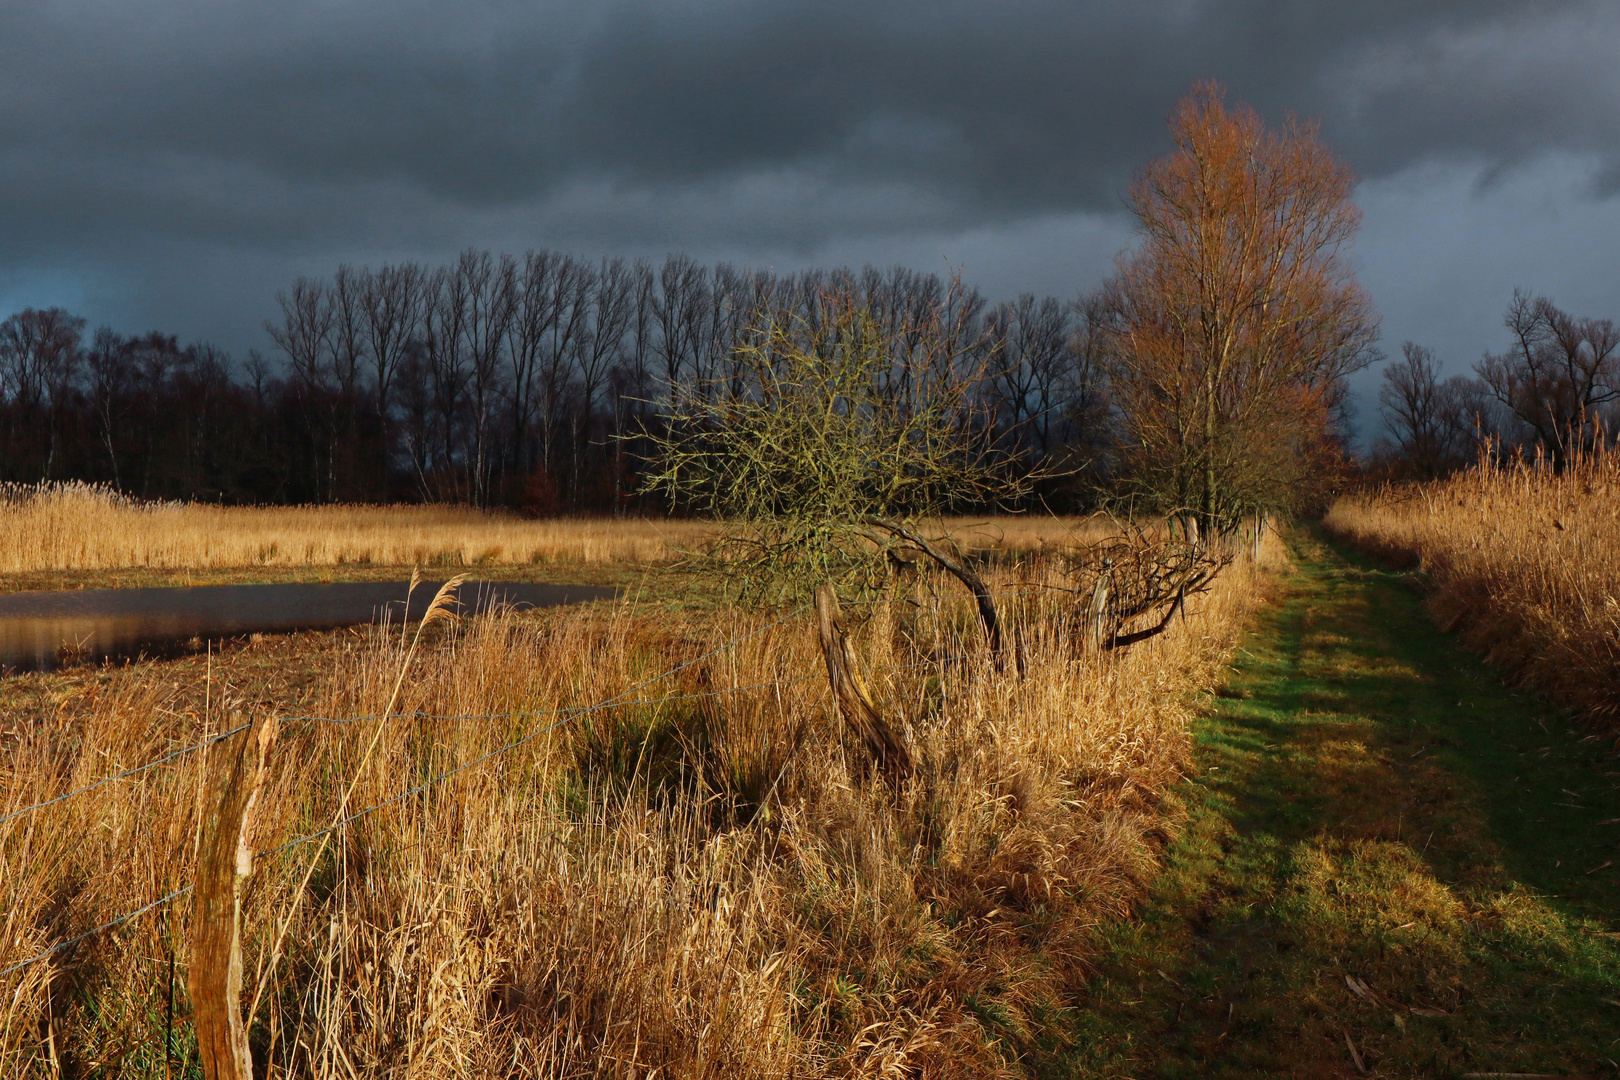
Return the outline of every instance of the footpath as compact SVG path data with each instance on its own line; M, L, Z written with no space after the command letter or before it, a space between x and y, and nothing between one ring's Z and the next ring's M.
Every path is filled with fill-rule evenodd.
M1301 533L1290 540L1295 564L1272 604L1235 656L1230 682L1210 702L1196 732L1196 773L1175 792L1189 816L1149 897L1129 919L1098 928L1101 953L1056 1075L1079 1077L1620 1077L1620 756L1556 709L1502 686L1499 675L1434 627L1407 577Z

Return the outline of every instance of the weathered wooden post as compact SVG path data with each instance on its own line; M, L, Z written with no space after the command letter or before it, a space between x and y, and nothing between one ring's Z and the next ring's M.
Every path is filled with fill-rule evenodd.
M1087 615L1085 640L1088 651L1095 652L1102 648L1111 582L1112 565L1111 560L1107 560L1100 571L1094 587Z
M881 767L890 773L897 784L914 771L913 759L901 736L882 718L860 678L848 640L838 628L839 605L832 585L827 583L816 589L815 600L820 642L827 666L833 696L844 718L864 741Z
M253 1070L241 1005L243 968L240 937L240 918L243 888L252 867L251 837L277 726L275 718L260 718L222 744L206 785L191 921L192 953L187 980L192 1002L199 1054L207 1080L252 1080Z

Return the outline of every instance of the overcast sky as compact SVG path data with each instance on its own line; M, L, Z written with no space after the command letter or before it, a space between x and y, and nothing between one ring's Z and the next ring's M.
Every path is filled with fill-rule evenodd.
M1195 80L1213 77L1274 121L1290 111L1322 120L1324 138L1356 168L1364 222L1353 260L1382 317L1386 353L1410 338L1430 345L1455 372L1505 342L1499 316L1515 285L1547 295L1579 314L1620 317L1620 79L1620 5L1610 0L1116 0L1112 2L757 0L426 2L167 0L8 0L0 6L0 312L57 304L128 333L156 329L242 351L268 345L259 326L297 274L327 276L337 264L446 259L463 247L659 257L674 251L779 270L867 262L959 271L995 299L1029 291L1072 297L1097 285L1133 232L1122 198L1132 172L1168 148L1164 119Z

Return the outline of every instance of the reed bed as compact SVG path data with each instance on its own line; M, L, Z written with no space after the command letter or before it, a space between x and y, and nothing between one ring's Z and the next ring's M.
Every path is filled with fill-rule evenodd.
M1325 518L1330 532L1378 556L1420 565L1432 586L1432 606L1441 622L1535 690L1579 710L1602 729L1620 735L1620 452L1611 449L1580 457L1559 474L1542 462L1481 466L1443 481L1340 499Z
M813 1077L1028 1075L1064 1034L1094 925L1139 897L1178 811L1164 793L1187 765L1190 696L1211 683L1255 600L1262 566L1242 558L1166 634L1114 655L1084 651L1061 573L1040 565L1004 568L994 578L1029 656L1026 678L991 664L971 606L942 582L922 578L901 601L850 610L855 650L884 712L907 733L920 766L898 789L878 774L834 710L809 614L728 613L678 616L633 607L500 616L429 628L413 660L410 631L379 629L345 658L301 712L336 718L376 716L405 672L393 720L285 720L260 824L244 922L247 987L262 989L251 1032L262 1076ZM194 867L204 757L196 753L0 824L5 910L0 969L186 884ZM169 957L185 975L188 896L0 979L0 1074L160 1076L195 1064L183 994L168 1024ZM129 669L51 715L12 719L4 748L1 815L191 744L255 703L236 698L226 657L206 707L154 667ZM351 809L378 807L319 841L276 849L326 826L358 777ZM1284 558L1272 539L1261 560Z
M717 530L713 522L680 519L616 518L525 519L510 514L443 505L236 507L177 502L141 502L91 484L54 483L42 485L0 485L0 573L113 570L135 568L193 570L272 566L388 565L456 568L525 564L647 564L665 562L703 545ZM1031 516L951 519L945 525L960 531L965 543L988 551L1021 552L1064 540L1075 530L1092 531L1099 526L1086 520Z

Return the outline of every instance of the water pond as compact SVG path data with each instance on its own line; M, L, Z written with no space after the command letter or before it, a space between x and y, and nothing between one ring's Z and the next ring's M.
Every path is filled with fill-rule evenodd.
M360 583L238 585L12 593L0 595L0 674L53 669L63 664L159 652L195 638L217 639L254 633L328 629L377 621L420 618L441 583L419 583L406 610L407 582L366 582ZM601 586L469 581L458 592L458 614L476 613L500 605L537 608L611 598L615 590Z

